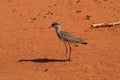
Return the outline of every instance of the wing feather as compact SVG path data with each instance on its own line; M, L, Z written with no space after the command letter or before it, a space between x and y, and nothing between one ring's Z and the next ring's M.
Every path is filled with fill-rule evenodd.
M87 44L87 42L86 42L81 39L76 37L72 34L68 32L64 31L61 30L58 34L58 36L61 40L68 41L72 42L77 43Z

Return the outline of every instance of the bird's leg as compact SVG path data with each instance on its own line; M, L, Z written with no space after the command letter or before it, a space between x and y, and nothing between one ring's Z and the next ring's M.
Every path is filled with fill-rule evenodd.
M64 43L66 50L66 61L67 59L67 55L68 51L67 46L65 40Z
M70 61L71 53L71 47L69 41L68 43L70 52L69 50L69 56L68 61Z

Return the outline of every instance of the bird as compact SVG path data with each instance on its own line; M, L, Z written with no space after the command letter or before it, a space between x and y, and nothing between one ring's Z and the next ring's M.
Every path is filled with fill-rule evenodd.
M71 51L72 47L71 49L71 43L75 44L79 43L84 44L89 44L87 42L81 39L66 31L63 31L61 28L61 26L59 22L53 22L49 28L54 28L58 37L62 42L63 40L64 46L65 44L66 54L66 61L71 61ZM67 44L69 46L67 49Z

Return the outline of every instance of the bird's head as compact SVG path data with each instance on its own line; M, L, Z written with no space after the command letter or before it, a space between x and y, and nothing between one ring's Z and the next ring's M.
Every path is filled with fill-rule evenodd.
M60 28L60 23L58 22L53 22L49 28L55 28L56 30Z

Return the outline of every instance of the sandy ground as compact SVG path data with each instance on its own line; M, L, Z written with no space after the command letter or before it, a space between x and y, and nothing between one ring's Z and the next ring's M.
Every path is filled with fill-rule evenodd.
M0 0L0 80L120 80L120 26L115 26L108 28L109 27L97 28L91 28L91 24L95 23L108 22L115 22L120 20L120 0ZM65 56L65 48L63 43L58 39L54 29L48 29L52 22L57 21L61 23L61 27L65 30L72 33L77 36L85 40L90 44L86 45L79 45L79 47L72 47L72 62L64 62Z

